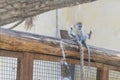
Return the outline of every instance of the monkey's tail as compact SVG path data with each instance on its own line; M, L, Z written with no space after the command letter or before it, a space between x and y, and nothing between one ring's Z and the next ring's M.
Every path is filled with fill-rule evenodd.
M86 45L88 52L88 70L87 79L90 80L90 75L91 77L90 72L91 74L90 70L91 72L90 65L90 61L91 63L90 58L90 49L88 45Z
M82 47L83 49L82 44L80 41L77 41L80 51L80 66L81 70L80 68L81 72L81 80L85 80L84 73L84 53Z
M91 63L90 58L90 48L85 42L81 43L87 48L88 54L88 71L87 76L87 80L90 80L90 61Z

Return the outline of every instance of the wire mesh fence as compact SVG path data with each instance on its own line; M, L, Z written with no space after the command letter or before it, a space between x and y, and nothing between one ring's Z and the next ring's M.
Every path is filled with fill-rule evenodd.
M81 75L80 77L81 72L80 74L81 71L80 70L80 65L75 65L75 79L73 80L80 80ZM97 68L93 67L91 67L90 72L91 73L90 80L96 80L96 78ZM87 80L88 67L86 66L84 67L85 71L85 76L86 80Z
M63 80L62 71L62 69L61 62L54 62L48 61L38 60L34 60L34 64L33 75L33 80ZM74 80L80 80L80 65L75 65L74 74L72 74L72 77L74 77ZM91 80L96 80L96 70L97 72L96 68L92 67L91 68ZM88 70L86 66L85 67L85 75L87 79L87 70ZM69 70L72 71L74 70Z
M120 72L111 70L109 72L109 80L120 80Z
M64 72L64 70L61 64L61 62L57 61L56 62L53 58L52 62L50 59L50 61L42 60L35 59L34 61L33 70L33 79L31 80L63 80L63 77L66 72ZM19 69L17 65L18 65L18 58L5 57L1 56L0 57L0 80L15 80L19 79L17 77L17 71L18 73L17 69ZM80 80L80 65L77 64L69 64L70 69L71 75L72 73L72 79L70 80ZM120 73L119 71L115 71L111 70L109 72L109 80L120 80ZM91 67L91 76L90 80L98 80L96 79L97 73L97 68L93 67ZM87 79L87 74L88 68L87 66L83 67L85 68L85 76ZM71 67L70 67L71 65L73 66Z
M16 78L17 74L17 58L4 57L0 56L0 80L16 80L17 76Z
M46 61L40 60L34 60L34 64L33 75L33 80L59 80L61 78L60 67L59 65L61 64L57 62Z

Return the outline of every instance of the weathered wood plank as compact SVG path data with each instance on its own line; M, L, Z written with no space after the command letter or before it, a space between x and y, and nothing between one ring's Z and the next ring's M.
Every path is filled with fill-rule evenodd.
M20 20L30 17L43 13L47 11L50 11L51 10L60 8L73 6L78 5L84 3L95 1L96 0L0 0L0 26L14 22Z
M23 57L23 56L22 52L16 52L12 51L11 53L11 51L3 50L0 49L0 56L9 57L19 58Z
M28 52L39 53L52 55L61 56L60 43L61 40L59 39L54 38L45 36L37 35L23 32L11 31L13 30L0 29L0 49L4 49L8 50L19 51ZM91 61L94 62L103 63L109 65L120 67L120 52L109 50L105 49L92 46L90 46L91 52ZM67 57L69 57L79 59L79 51L78 47L75 42L73 42L69 40L62 40L64 43L63 44L65 48L65 53ZM88 57L87 54L87 50L85 49L84 48L85 52L85 59L86 61Z

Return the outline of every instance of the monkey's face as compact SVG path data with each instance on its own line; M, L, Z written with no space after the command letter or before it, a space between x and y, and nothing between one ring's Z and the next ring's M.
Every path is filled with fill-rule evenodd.
M76 24L75 27L77 30L81 30L82 28L82 24Z

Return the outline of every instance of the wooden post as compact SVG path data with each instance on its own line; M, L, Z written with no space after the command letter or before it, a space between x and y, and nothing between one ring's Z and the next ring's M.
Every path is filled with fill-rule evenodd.
M105 65L104 64L102 68L97 68L97 80L109 80L109 67Z
M33 63L34 55L31 53L24 53L24 54L23 58L20 59L20 63L18 64L19 68L19 72L18 70L19 73L18 76L20 76L16 79L19 80L32 80L33 72Z

